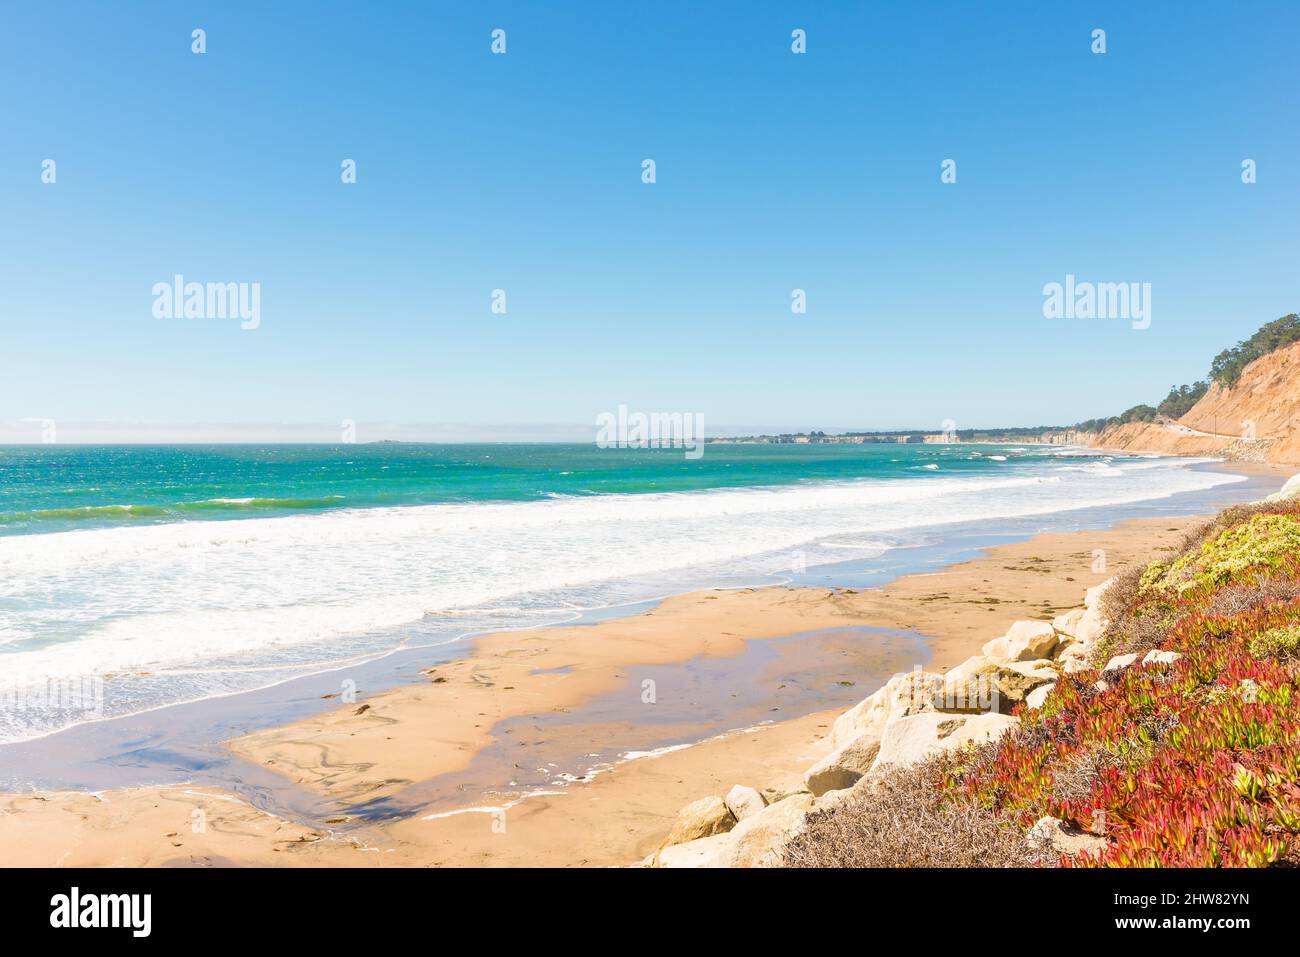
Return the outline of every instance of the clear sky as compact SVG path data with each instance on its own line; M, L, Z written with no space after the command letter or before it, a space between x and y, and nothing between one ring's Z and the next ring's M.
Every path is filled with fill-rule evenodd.
M1170 385L1203 376L1214 353L1300 305L1300 87L1294 63L1300 4L1090 3L77 3L7 3L0 28L0 246L0 439L22 438L21 419L55 419L68 437L293 438L352 418L363 438L448 424L448 438L591 434L597 413L617 408L702 413L707 430L980 426L1068 423L1160 399ZM1069 274L1094 282L1151 282L1151 328L1116 320L1044 319L1042 287ZM152 287L178 274L197 281L261 283L260 323L154 318ZM791 53L792 29L807 30L807 54ZM941 161L957 160L957 183L940 183ZM792 289L806 289L807 314L791 313ZM492 29L506 30L507 54L490 52ZM357 183L340 182L342 160L356 160ZM495 288L507 291L506 315L489 310ZM1257 161L1257 184L1240 182L1245 158ZM207 53L191 52L193 29L206 29ZM1093 28L1106 30L1106 54L1091 52ZM57 161L55 184L41 183L43 160ZM644 158L655 159L657 183L642 183Z

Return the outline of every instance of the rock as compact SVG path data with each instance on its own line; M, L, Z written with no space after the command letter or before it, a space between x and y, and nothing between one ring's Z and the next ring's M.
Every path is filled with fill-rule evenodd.
M724 833L662 848L657 854L655 866L662 868L717 868L734 866L736 851L736 841L732 833Z
M1129 667L1138 659L1138 653L1129 653L1131 654L1118 655L1111 658L1106 664L1102 670L1104 672L1123 669Z
M813 808L814 798L810 795L797 795L767 807L761 812L740 822L727 837L736 843L729 867L767 867L779 865L785 844L802 831L808 812Z
M1055 676L1055 670L1051 661L1047 659L1037 659L1028 661L1010 662L1005 666L1009 669L1028 676L1039 677L1044 677L1051 681Z
M1182 654L1172 651L1168 651L1150 650L1142 659L1142 665L1161 664L1169 665L1176 662L1182 658Z
M774 787L765 787L761 792L766 804L770 806L785 800L791 797L810 793L804 786L795 790L790 790Z
M930 709L935 692L943 686L943 676L918 670L895 674L883 687L838 717L832 727L830 739L833 749L838 749L866 734L879 735L890 716L896 714L909 714Z
M943 675L944 683L947 684L978 673L981 667L994 662L998 659L982 654L972 656L955 666Z
M1006 731L1019 725L1019 720L1012 716L995 712L976 715L956 715L939 712L926 712L891 720L881 738L880 752L873 767L873 771L889 765L907 766L918 762L938 751L958 748L1000 738Z
M1056 617L1052 623L1052 627L1059 633L1077 638L1077 627L1086 610L1083 606L1066 612Z
M1022 620L1014 623L1006 634L1007 646L1007 658L1012 661L1027 661L1044 659L1049 656L1058 643L1056 631L1051 624L1040 621Z
M984 656L994 659L1001 660L1009 660L1010 657L1007 637L1003 636L991 640L983 645L981 650Z
M1281 502L1294 500L1300 497L1300 473L1288 479L1279 491L1268 496L1263 500L1266 502Z
M886 698L886 688L882 688L840 715L834 722L828 738L833 749L838 750L861 736L874 733L878 735L888 717L889 707Z
M993 709L996 703L993 696L994 680L987 676L1006 663L1004 659L996 659L982 654L967 659L944 675L944 684L934 698L933 710L958 713L980 713Z
M1101 851L1108 845L1108 841L1100 836L1067 826L1059 819L1048 816L1039 819L1027 833L1028 839L1032 842L1048 845L1058 853L1073 856L1083 851L1094 853Z
M958 677L944 685L935 702L935 710L947 713L982 713L992 711L1007 713L1035 687L1056 680L1057 674L1049 661L1042 659L1027 661L1000 661L985 657L978 661L971 659L954 669Z
M989 708L1005 714L1010 712L1015 705L1024 700L1026 695L1036 687L1056 680L1057 675L1048 662L1042 661L1014 662L992 666L982 670L980 674L991 686L989 692L992 696Z
M1111 578L1087 590L1085 594L1085 611L1076 626L1075 637L1085 644L1092 644L1103 634L1109 623L1102 615L1100 605L1102 597L1115 579Z
M1079 639L1071 635L1065 634L1058 634L1058 642L1052 654L1052 658L1058 658L1070 648L1082 648L1083 644Z
M1118 672L1131 666L1139 658L1137 653L1118 655L1111 658L1102 669L1103 677L1093 684L1098 691L1107 691L1113 683L1114 676L1108 679L1106 675L1112 672Z
M873 770L889 765L910 765L945 747L945 741L972 719L966 716L949 714L941 712L925 712L891 719L881 737L879 752L873 766Z
M1099 607L1101 600L1105 593L1116 579L1112 577L1090 588L1086 589L1084 599L1084 605L1085 609L1093 609Z
M1063 671L1068 674L1088 670L1092 667L1089 651L1079 643L1071 646L1061 653L1057 660Z
M680 810L669 833L662 846L665 847L690 842L730 831L736 824L736 820L721 797L711 796L690 803Z
M754 788L742 785L735 785L727 794L724 799L725 804L737 821L758 813L766 806L766 802L761 793Z
M850 787L873 766L880 744L879 733L868 732L833 752L805 772L804 780L809 792L814 796L819 796L829 791Z
M893 676L883 687L836 719L829 737L834 750L805 773L804 780L809 792L815 796L850 787L875 765L881 735L888 722L894 719L945 708L946 692L955 690L945 685L945 677L918 669ZM962 706L956 710L975 710Z
M985 713L972 718L942 742L944 748L956 748L971 744L979 744L1000 739L1007 731L1020 726L1020 720L1014 716L997 713Z
M855 792L857 786L847 787L848 788L837 789L825 792L821 795L816 797L814 806L818 810L827 810L841 803Z
M1092 645L1098 640L1108 627L1109 620L1102 617L1099 609L1089 609L1081 618L1076 628L1077 632L1076 637L1086 645Z
M1047 697L1056 686L1056 682L1052 682L1040 686L1034 689L1026 695L1025 700L1026 706L1033 709L1041 709Z
M883 700L890 716L911 714L930 709L934 694L943 685L943 676L937 673L922 671L919 666L911 671L898 674L892 677L884 688Z

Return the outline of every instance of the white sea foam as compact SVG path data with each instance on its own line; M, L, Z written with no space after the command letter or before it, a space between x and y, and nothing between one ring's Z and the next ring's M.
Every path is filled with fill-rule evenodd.
M1239 480L1228 474L1189 469L1187 460L1089 462L1076 472L1057 471L1058 466L1009 466L996 476L940 475L923 479L864 480L694 492L564 497L531 502L452 504L336 511L283 517L93 529L0 538L0 678L10 687L36 687L55 675L105 675L105 710L109 715L261 686L349 656L391 651L408 627L438 622L449 639L469 627L508 627L571 616L571 610L659 596L669 591L717 582L720 576L769 573L783 553L800 550L809 564L844 558L846 549L887 547L926 527L964 521L1045 514L1074 508L1139 502ZM0 713L0 741L34 736L85 716Z

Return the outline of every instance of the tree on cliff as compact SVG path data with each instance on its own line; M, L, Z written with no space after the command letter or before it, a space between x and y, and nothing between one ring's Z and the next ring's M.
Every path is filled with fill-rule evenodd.
M1214 359L1211 368L1211 378L1225 388L1233 388L1245 367L1251 362L1287 345L1300 340L1300 316L1293 313L1265 325L1249 338L1222 352Z
M1203 380L1192 384L1172 387L1168 396L1158 405L1157 410L1159 414L1175 419L1179 418L1191 409L1208 391L1208 381Z

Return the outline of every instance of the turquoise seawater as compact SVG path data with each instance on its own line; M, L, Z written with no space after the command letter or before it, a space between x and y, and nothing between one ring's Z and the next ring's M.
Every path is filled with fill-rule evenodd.
M674 449L601 449L591 445L438 445L370 444L363 445L75 446L0 447L0 535L37 533L91 527L282 515L321 510L467 502L536 500L550 497L679 492L867 478L931 478L1006 473L1008 463L995 457L1007 456L1013 468L1062 462L1056 447L901 445L709 445L703 457L692 461Z
M889 552L939 542L967 527L1061 526L1076 509L1133 510L1240 481L1186 459L1141 458L1035 445L707 446L701 459L679 450L600 449L592 445L378 445L129 447L28 446L0 448L0 742L33 738L76 724L251 689L481 632L574 620L595 611L693 589L783 582L821 565L870 561Z

